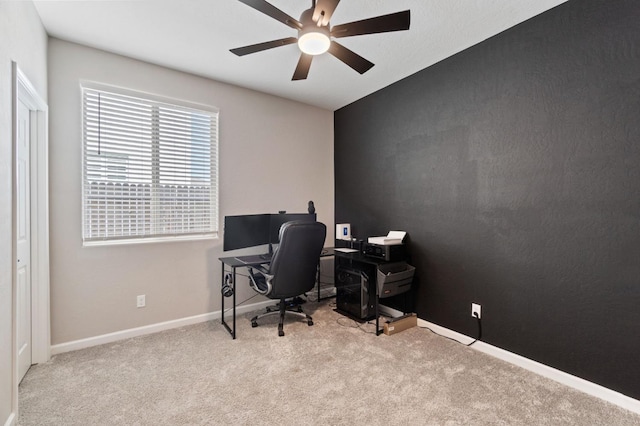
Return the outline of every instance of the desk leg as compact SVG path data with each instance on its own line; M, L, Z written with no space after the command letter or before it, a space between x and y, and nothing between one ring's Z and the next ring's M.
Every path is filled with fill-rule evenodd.
M317 287L317 302L319 302L321 301L320 294L320 281L321 277L320 270L320 260L319 260L317 268L317 279L316 283Z
M237 268L233 267L233 273L232 271L233 281L233 285L232 283L233 291L233 327L232 338L235 339L236 337L236 269Z
M376 290L375 305L376 325L376 336L379 336L382 332L379 328L379 297L377 293L377 281L376 284Z
M236 275L234 266L233 271L233 281L232 285L233 291L233 306L232 311L233 321L233 328L232 330L226 322L224 317L225 311L225 296L221 293L221 323L231 335L234 340L236 337L236 298L235 283ZM225 279L225 266L222 262L221 269L221 286L224 285Z
M230 333L230 331L226 323L224 318L225 308L225 298L223 294L222 293L222 288L224 284L225 272L225 264L221 262L221 278L220 282L221 294L221 323Z

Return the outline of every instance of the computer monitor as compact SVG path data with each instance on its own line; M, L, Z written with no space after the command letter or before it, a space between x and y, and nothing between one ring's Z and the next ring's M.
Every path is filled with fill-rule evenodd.
M287 222L300 220L313 222L316 221L316 214L302 213L283 213L281 214L259 214L247 215L225 216L224 221L224 227L223 250L226 251L269 244L269 252L272 253L272 244L279 244L279 232L282 225Z
M270 244L279 244L279 232L282 225L287 222L292 221L303 221L316 222L316 214L302 213L285 213L281 214L271 214L270 222L269 241Z
M224 221L224 227L223 250L225 251L270 244L270 214L254 214L250 215L225 216Z

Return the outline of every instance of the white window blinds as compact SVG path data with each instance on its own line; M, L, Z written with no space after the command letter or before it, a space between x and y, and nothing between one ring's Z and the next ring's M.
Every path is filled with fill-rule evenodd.
M217 195L217 155L218 113L159 102L123 94L83 87L83 239L85 243L114 240L125 240L166 237L213 236L218 232Z

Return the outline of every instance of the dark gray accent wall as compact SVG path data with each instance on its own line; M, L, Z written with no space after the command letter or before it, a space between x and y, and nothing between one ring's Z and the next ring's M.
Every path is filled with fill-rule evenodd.
M640 3L636 0L572 0L335 112L336 223L350 222L355 236L363 238L397 229L409 232L412 262L417 269L416 311L421 318L474 337L478 326L470 315L472 302L482 304L483 341L640 400Z

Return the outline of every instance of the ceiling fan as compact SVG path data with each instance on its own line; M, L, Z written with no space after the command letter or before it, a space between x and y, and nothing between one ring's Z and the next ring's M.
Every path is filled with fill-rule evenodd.
M312 6L303 12L299 20L295 19L264 0L238 0L243 3L298 31L298 37L290 37L241 47L229 50L235 55L242 56L281 46L298 43L301 53L297 66L291 80L303 80L307 77L313 56L328 52L361 74L369 70L374 64L338 43L331 38L337 38L404 30L408 30L410 25L410 14L409 10L352 22L331 27L329 21L340 0L312 0Z

